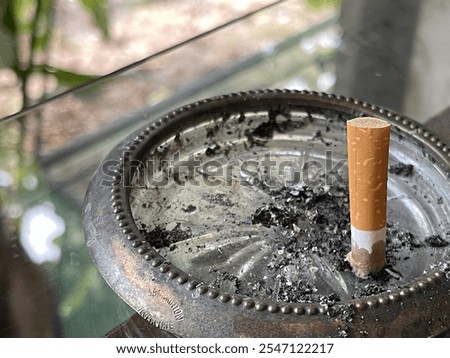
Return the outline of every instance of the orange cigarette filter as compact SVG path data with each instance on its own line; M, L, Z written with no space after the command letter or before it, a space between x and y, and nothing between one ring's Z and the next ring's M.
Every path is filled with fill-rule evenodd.
M380 119L368 117L362 117L347 121L348 174L349 178L351 237L351 251L346 258L357 277L364 278L383 269L386 264L385 248L386 244L386 217L387 195L387 180L390 131L390 124Z

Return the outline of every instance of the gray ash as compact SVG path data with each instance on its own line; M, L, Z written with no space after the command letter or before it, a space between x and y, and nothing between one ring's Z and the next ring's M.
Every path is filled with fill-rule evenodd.
M192 213L196 211L197 209L197 207L193 205L190 204L185 208L180 209L184 212L188 213Z
M423 246L423 243L412 234L411 232L403 230L398 230L394 227L392 223L388 223L388 237L390 238L389 243L389 247L390 251L398 252L406 248L408 249L419 248Z
M239 294L242 292L241 281L237 276L228 272L224 272L217 269L213 269L210 271L216 274L216 279L214 283L213 282L213 287L220 288L222 283L228 281L232 283L234 287L235 291L235 293Z
M268 122L264 122L252 130L245 131L247 135L250 133L254 136L261 138L272 138L275 130L277 128L277 124L276 121L269 120Z
M275 200L276 204L268 204L256 209L251 218L253 224L260 224L266 227L272 227L281 228L284 239L277 248L281 253L274 253L272 259L267 267L270 272L278 273L280 285L277 295L277 300L287 302L312 302L319 303L327 300L327 296L317 294L315 287L308 282L301 278L297 280L287 279L282 272L286 267L294 267L306 257L311 254L326 258L334 271L339 272L351 271L351 267L344 258L351 248L348 191L348 187L332 187L328 188L303 186L299 188L284 188L269 193ZM371 283L361 287L353 294L354 298L381 293L387 290L390 284L402 278L402 273L395 268L399 259L406 260L410 257L407 254L426 245L412 233L399 227L398 223L388 222L386 249L388 264L383 270L370 276ZM449 243L436 235L425 241L427 245L440 247Z
M298 212L292 208L280 207L273 204L269 204L265 206L256 210L252 217L252 223L257 224L261 224L266 227L277 226L282 225L280 226L286 227L292 229L292 225L298 220Z
M358 287L356 293L354 294L354 298L367 297L365 296L375 295L384 292L384 291L383 287L378 284L373 283L369 283L361 287Z
M328 306L332 307L335 303L340 301L339 297L334 292L328 295L324 295L317 293L316 287L304 279L300 279L294 282L288 282L282 275L280 286L278 290L277 298L279 301L293 303L307 302L310 303L317 303L323 306Z
M183 241L191 237L191 231L188 229L183 231L180 224L177 224L174 229L170 230L157 226L153 229L149 230L145 224L141 224L140 232L144 240L148 242L154 249L159 249L167 247L172 251L175 247L174 245L178 242Z
M319 303L324 297L314 292L316 291L315 287L305 280L301 279L294 282L289 282L283 276L280 278L281 284L279 290L278 289L277 299L284 302L294 303L303 302L308 302Z
M251 147L255 145L263 146L268 139L272 138L275 132L284 133L293 129L300 128L306 124L302 121L292 121L289 113L280 109L278 110L270 110L268 113L268 121L260 124L256 127L252 129L246 129L244 133Z
M389 168L389 173L392 174L399 176L407 177L411 177L413 174L414 170L414 166L410 164L400 163L399 163L395 165L391 165Z
M206 137L212 139L214 139L219 131L221 130L220 126L216 124L214 127L212 127L206 128Z
M352 311L335 304L341 301L339 294L318 292L315 283L300 273L311 270L310 262L314 257L324 258L331 273L343 274L351 271L351 267L344 259L351 248L348 190L347 186L317 187L285 187L275 190L267 186L259 186L273 198L273 203L264 205L254 210L250 220L252 224L259 224L271 230L276 230L279 236L275 245L276 250L272 252L266 263L267 275L262 279L242 280L237 273L215 270L210 271L214 278L211 283L216 287L222 287L247 296L269 297L278 301L291 303L308 302L326 305L332 314L345 321L351 319ZM429 236L424 242L420 240L412 233L400 227L399 223L388 221L386 249L388 264L382 271L371 276L368 282L360 279L352 290L351 298L358 298L381 293L391 288L403 276L396 267L397 261L409 259L408 254L414 250L425 246L442 247L450 244L438 235ZM164 247L173 248L176 243L189 238L191 234L189 230L182 230L179 224L171 231L157 227L151 230L144 227L140 230L145 239L156 249ZM203 194L202 199L213 205L232 206L233 204L225 194ZM316 266L315 270L322 269Z
M326 145L327 146L329 146L333 143L326 141L323 137L322 132L321 130L317 130L313 135L311 139L311 141L319 141ZM327 126L328 130L329 132L329 128Z
M441 247L445 247L449 245L449 242L445 240L439 235L433 235L425 238L425 242L428 246L433 247L439 248Z
M313 188L307 186L299 188L284 188L271 194L278 204L269 204L255 210L252 216L252 223L270 227L274 226L289 230L290 239L283 243L283 249L294 254L293 259L299 259L296 255L311 251L320 256L326 256L332 260L337 270L345 270L349 268L348 264L341 259L350 251L349 213L348 192L347 187L334 187L327 189L320 187Z
M206 194L202 195L202 198L211 204L223 206L230 207L234 205L232 201L228 198L226 194L220 193L216 193L218 194Z
M331 306L327 312L327 315L331 317L336 318L342 321L347 322L349 323L353 321L353 318L355 314L355 309L352 305L348 305L338 304L340 305L335 305Z
M220 152L221 147L217 144L214 144L206 149L205 154L208 157L212 157L216 155Z

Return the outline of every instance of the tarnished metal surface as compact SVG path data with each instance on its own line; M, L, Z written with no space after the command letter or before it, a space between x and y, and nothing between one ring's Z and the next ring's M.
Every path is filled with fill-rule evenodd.
M161 330L150 323L139 315L135 314L127 320L110 331L104 336L107 338L173 338L175 337L166 331Z
M189 214L194 205L184 207L180 213L167 212L154 197L147 198L153 207L147 217L134 206L136 181L137 161L145 162L151 153L155 156L165 151L164 143L171 143L175 154L186 150L187 144L180 141L179 134L197 141L190 150L198 152L203 142L194 135L198 132L208 138L230 118L233 123L227 135L240 145L242 138L253 141L245 150L256 155L259 148L273 138L263 135L264 142L239 132L241 120L246 114L253 119L246 126L255 126L254 120L263 123L272 112L281 113L295 122L296 118L306 118L312 129L325 128L332 122L337 128L349 118L367 115L384 119L392 123L395 140L393 149L399 157L410 157L420 169L420 180L413 185L426 187L425 194L439 200L439 209L434 209L436 203L417 201L420 219L416 223L414 217L406 221L412 226L439 226L439 231L448 230L450 200L449 187L450 159L448 146L413 121L384 109L356 100L323 94L291 91L257 91L218 97L198 102L175 111L128 137L113 151L99 168L91 183L84 205L84 225L87 245L98 268L113 290L151 324L178 336L193 337L386 337L418 337L437 336L450 328L449 279L449 248L423 250L410 261L414 264L401 263L403 270L411 269L398 286L377 294L352 298L351 295L330 305L314 302L283 302L269 297L254 295L250 296L216 287L198 267L194 267L195 257L177 260L174 254L163 257L148 240L143 237L136 222L150 224L163 215L176 222L184 213ZM279 152L289 152L281 145L293 139L288 131L283 133L272 146ZM179 200L196 203L192 193L180 186ZM330 142L321 141L321 150L331 143L342 144L342 137L331 130ZM305 147L315 147L310 142L313 132L303 140ZM411 196L413 192L401 193L402 187L393 193L400 196ZM202 150L213 154L217 147L209 145ZM228 190L236 192L241 187L233 182ZM246 200L246 209L258 201ZM200 237L204 241L211 237L209 233ZM208 260L204 252L200 266ZM398 218L402 219L402 213L394 213ZM346 275L347 285L353 281Z

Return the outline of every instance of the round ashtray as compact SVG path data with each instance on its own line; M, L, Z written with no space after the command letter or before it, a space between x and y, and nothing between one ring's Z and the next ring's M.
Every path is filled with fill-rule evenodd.
M84 225L87 244L94 261L105 279L117 294L150 323L177 336L191 337L364 337L437 336L450 329L449 291L450 287L450 149L414 121L385 109L356 100L328 94L285 90L266 90L225 95L204 100L179 108L131 135L115 148L99 167L90 185L84 204ZM382 118L392 125L389 160L387 234L387 265L383 271L366 279L358 279L344 258L350 249L350 227L348 207L346 120L363 116Z

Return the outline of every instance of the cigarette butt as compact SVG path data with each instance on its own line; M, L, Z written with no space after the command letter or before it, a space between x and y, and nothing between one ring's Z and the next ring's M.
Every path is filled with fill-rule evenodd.
M383 269L386 264L385 248L386 244L386 216L388 161L390 129L390 123L377 118L363 117L347 121L348 174L349 178L351 237L351 251L346 258L350 264L356 276L363 278L367 278L369 274L375 273Z

